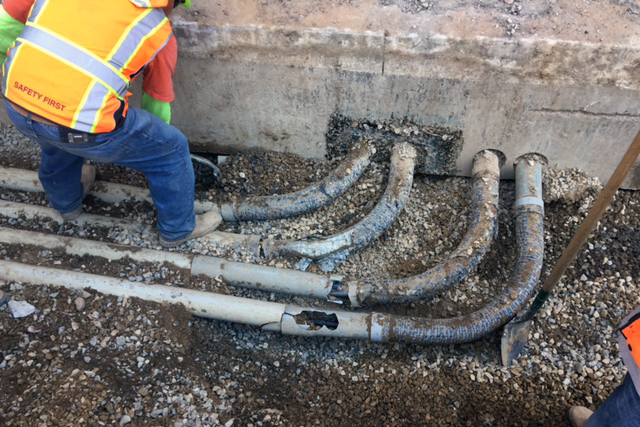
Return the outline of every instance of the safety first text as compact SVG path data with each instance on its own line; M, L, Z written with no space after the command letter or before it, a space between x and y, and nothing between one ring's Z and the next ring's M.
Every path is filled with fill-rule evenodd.
M43 94L32 89L16 81L14 84L14 88L25 93L29 96L31 96L40 101L46 104L50 107L52 107L63 112L66 106L46 96L43 96Z

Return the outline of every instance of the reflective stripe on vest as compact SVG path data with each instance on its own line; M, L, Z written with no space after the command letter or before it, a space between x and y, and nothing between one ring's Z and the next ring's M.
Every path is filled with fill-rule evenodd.
M107 60L110 65L117 68L119 73L126 68L137 53L144 40L155 33L167 20L163 12L153 9L149 9L141 15L138 20L134 21L123 35L112 51ZM97 100L104 99L108 94L105 88L94 84L83 100L78 111L73 119L71 127L77 128L79 124L86 123L96 123L96 116L100 110L91 107L97 105ZM119 96L124 97L128 89L128 83L124 90L124 94L118 93Z
M627 346L632 356L636 363L636 365L640 367L640 312L634 316L624 325L620 329L621 334L623 335L626 340Z
M11 100L36 113L68 127L87 132L109 132L115 125L114 113L121 110L122 102L126 102L132 75L136 75L164 47L171 37L171 28L163 9L150 8L150 2L143 0L119 3L107 9L111 2L85 1L87 10L91 10L91 3L102 9L102 14L92 16L95 26L102 26L103 31L90 34L90 43L80 37L81 31L88 31L94 27L85 22L86 30L81 26L69 30L58 24L68 14L70 18L82 18L82 13L75 10L68 12L72 1L35 0L24 30L11 49L3 70L4 94ZM113 13L114 31L103 36L105 26L96 19L109 13ZM52 76L56 76L56 80L36 68L43 62L53 69ZM58 83L64 74L69 75L69 80ZM14 66L21 71L12 74Z
M123 75L111 65L90 52L69 41L48 32L45 29L36 27L35 24L28 23L20 36L17 40L31 45L55 57L64 62L68 65L95 78L122 98L126 95L129 82L127 78Z
M140 7L148 8L152 7L151 2L147 0L132 0L132 4L133 3Z
M27 23L35 23L46 4L47 4L48 0L36 0L33 5L29 16L27 20Z
M3 64L3 81L2 85L3 91L3 96L7 98L8 84L10 73L11 65L20 49L22 45L22 43L16 40L12 46L11 51L15 53L13 55L9 55Z
M132 23L124 34L122 39L114 48L113 52L108 59L110 63L121 71L126 68L129 63L135 56L142 43L147 38L155 33L168 20L163 12L153 9L149 9L146 13L142 14L138 20Z

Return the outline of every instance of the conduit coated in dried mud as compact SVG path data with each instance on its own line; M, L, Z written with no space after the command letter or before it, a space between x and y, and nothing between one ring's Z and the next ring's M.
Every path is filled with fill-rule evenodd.
M352 253L367 245L377 238L392 225L403 210L410 193L413 181L413 175L417 153L416 149L408 143L399 143L393 147L391 159L391 168L386 189L379 202L373 209L362 221L340 233L321 239L309 241L283 240L266 239L263 243L263 249L266 257L274 257L286 255L292 255L315 260L321 260L320 267L326 271L332 270L336 264L344 260Z
M516 231L518 243L518 261L511 280L502 295L483 308L471 314L448 319L430 319L399 316L380 313L354 313L335 310L324 310L252 300L160 285L146 285L119 279L43 267L30 266L8 261L0 261L0 278L12 281L77 288L90 288L107 294L140 298L161 303L181 303L195 315L209 318L243 323L258 326L262 329L297 335L319 335L389 341L398 340L432 344L441 344L473 341L501 326L516 314L534 290L540 273L543 253L543 206L541 196L541 161L535 156L525 156L519 160L516 166Z
M350 151L345 160L323 180L319 183L296 192L282 195L258 197L249 197L243 200L231 203L224 203L219 207L212 202L195 200L194 207L196 213L203 213L215 209L219 209L224 221L231 222L287 218L313 211L327 204L343 194L359 179L370 163L375 150L371 145L365 142L361 142ZM137 201L153 203L147 189L135 186L97 181L90 194L95 197L108 203L117 203L129 199ZM16 191L43 192L42 186L39 181L37 172L7 167L0 167L0 186Z
M261 197L249 197L243 200L231 203L221 204L220 211L223 219L228 222L251 221L286 218L301 215L315 210L327 204L343 194L359 179L370 163L372 155L376 152L367 142L362 142L350 151L345 161L328 176L319 183L299 191L287 194Z
M518 246L517 261L512 277L501 295L483 308L467 315L444 319L435 319L402 317L379 314L372 320L372 325L380 330L377 334L407 341L440 344L462 343L476 340L505 324L516 315L534 291L541 271L544 248L542 186L541 179L542 161L537 155L525 155L516 162L516 199L514 208L516 215L516 237Z
M500 158L497 154L489 150L485 150L476 154L473 161L471 192L471 223L469 229L458 246L444 262L421 274L402 279L373 281L355 280L336 285L331 294L336 299L348 297L353 307L380 304L404 304L421 300L427 300L443 292L461 281L474 271L488 250L498 230L498 217Z

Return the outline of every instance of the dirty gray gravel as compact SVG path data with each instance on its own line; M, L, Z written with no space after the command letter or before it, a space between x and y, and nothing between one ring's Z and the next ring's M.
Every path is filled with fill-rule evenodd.
M130 425L147 426L566 426L566 409L575 404L597 407L625 374L613 334L622 316L640 303L638 285L640 250L640 192L621 191L584 249L567 272L557 292L539 314L525 352L510 369L500 366L499 331L475 343L446 346L374 343L323 338L302 338L262 332L251 327L193 318L180 307L55 288L0 281L0 289L11 294L12 303L27 302L34 312L16 319L7 304L0 310L0 424L8 426ZM395 225L371 246L355 254L335 272L350 277L401 277L416 274L434 265L456 247L468 227L468 179L421 176L416 177L409 202ZM504 287L514 263L513 182L501 182L499 234L479 268L466 281L432 302L379 309L391 312L432 317L449 317L481 307ZM298 190L324 178L341 160L340 156L325 161L307 160L284 154L244 153L220 165L225 179L210 191L199 190L198 197L218 201L248 194L264 195ZM93 257L69 257L39 247L0 245L2 259L124 278L133 281L188 287L268 300L322 306L323 302L228 287L219 281L193 277L165 266L132 262L108 263ZM382 159L372 164L355 187L331 205L299 218L222 226L225 231L281 238L300 238L332 234L361 220L384 192L389 167ZM576 171L545 171L545 262L542 276L548 273L598 193L600 183ZM154 248L158 247L157 236L120 229L82 228L48 220L30 221L0 216L0 226ZM0 165L37 169L38 151L11 127L0 127ZM128 202L110 206L89 196L84 203L87 211L154 224L153 206ZM193 241L174 250L293 268L297 259L263 261ZM98 163L98 179L144 186L144 180L138 173ZM47 205L45 196L0 189L0 199Z

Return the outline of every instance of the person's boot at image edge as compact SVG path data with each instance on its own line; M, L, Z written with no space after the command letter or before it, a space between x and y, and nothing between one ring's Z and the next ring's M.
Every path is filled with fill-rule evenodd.
M587 422L590 417L594 412L585 407L581 406L575 406L570 408L568 415L570 423L572 427L583 427Z

